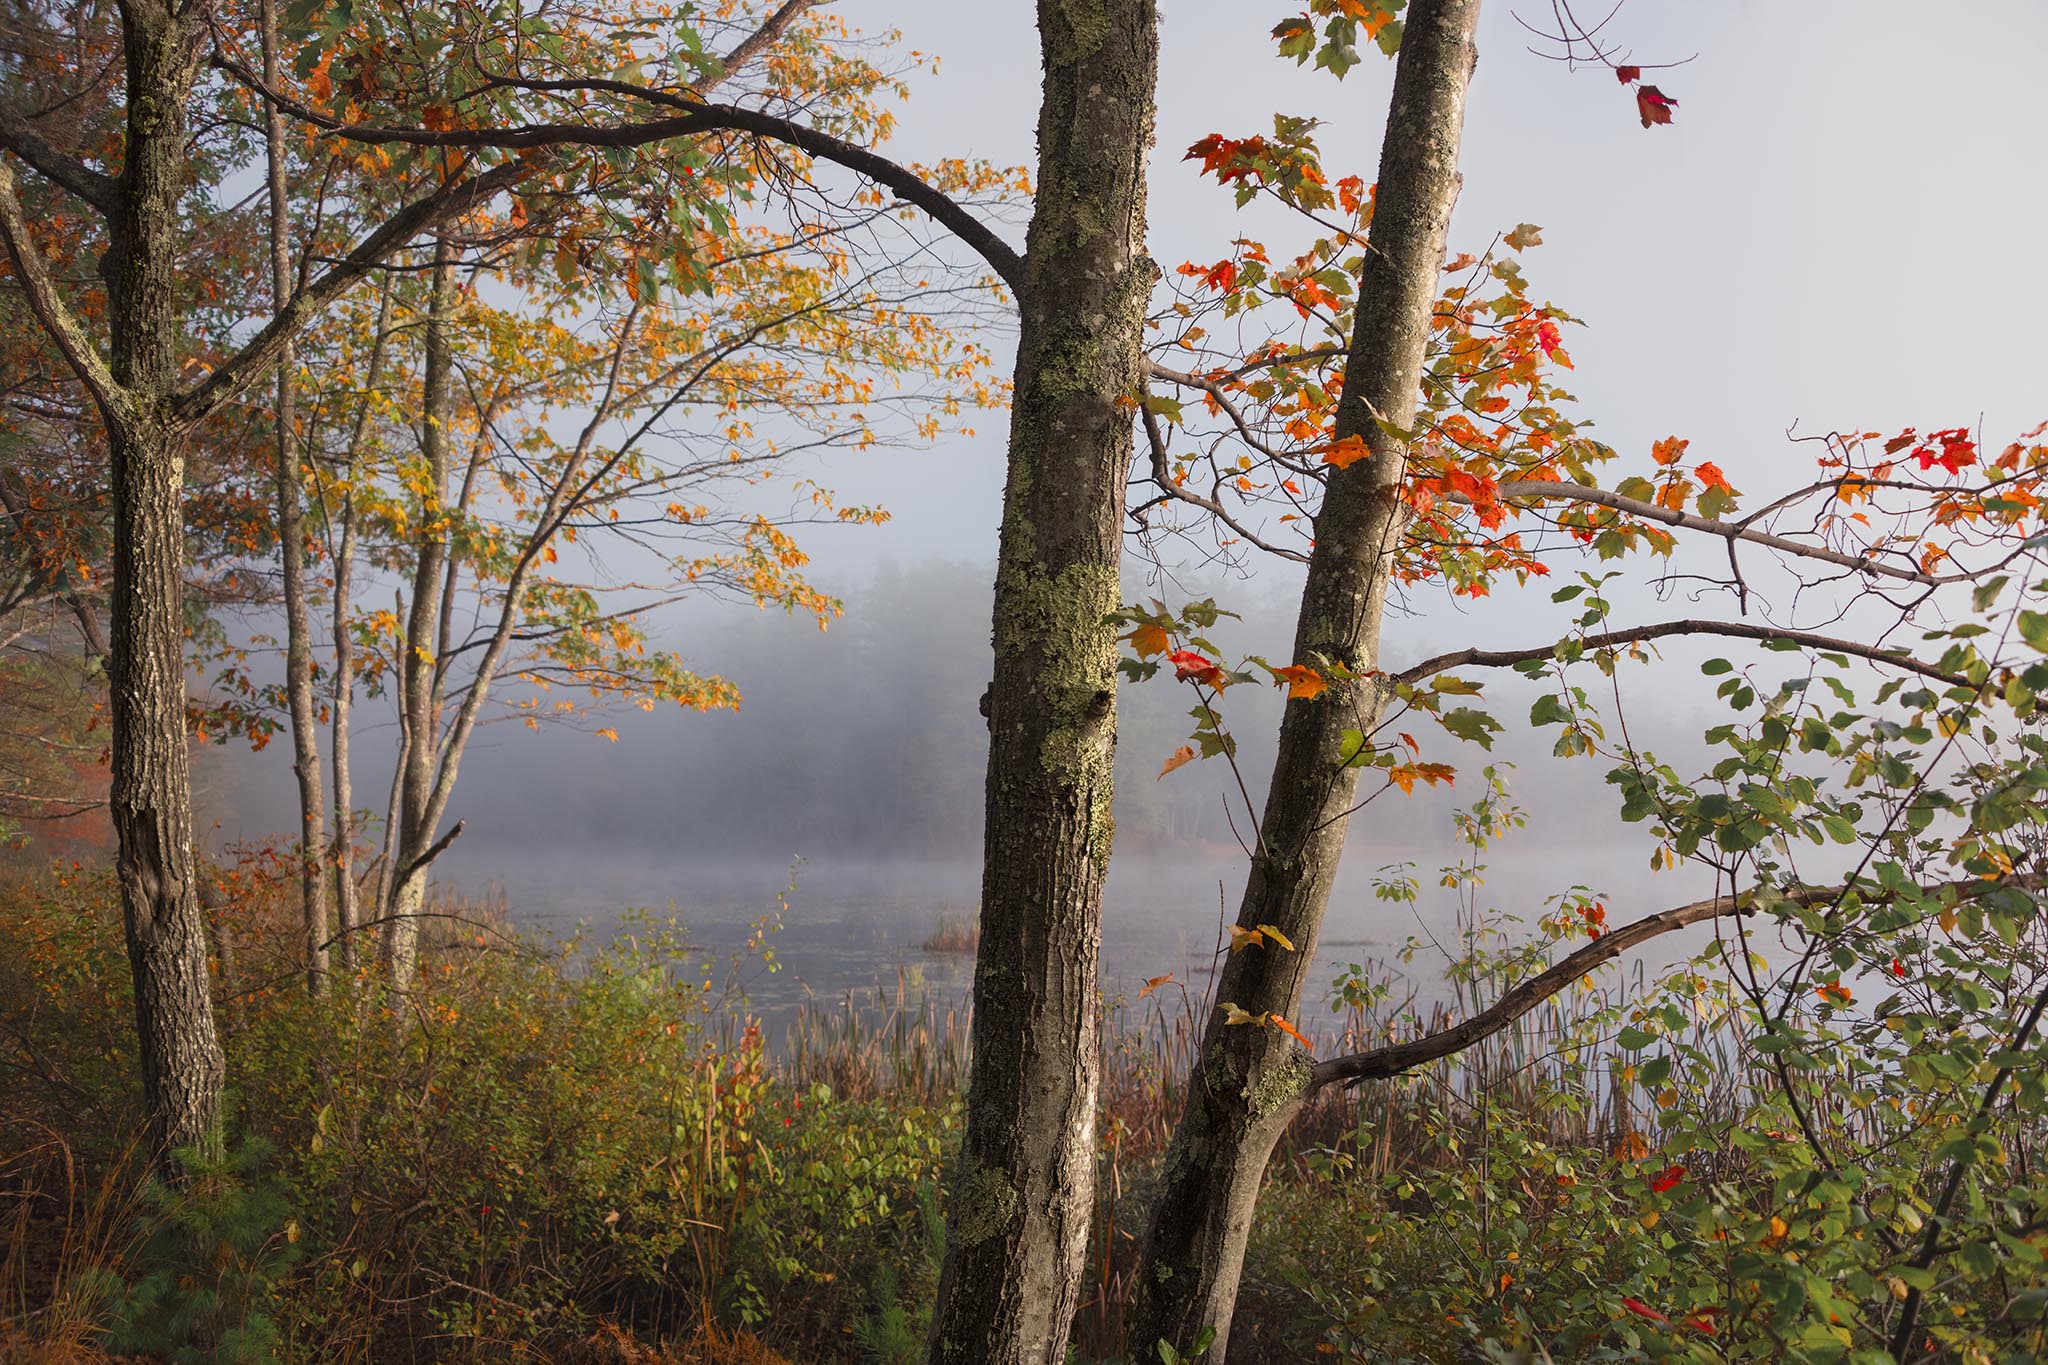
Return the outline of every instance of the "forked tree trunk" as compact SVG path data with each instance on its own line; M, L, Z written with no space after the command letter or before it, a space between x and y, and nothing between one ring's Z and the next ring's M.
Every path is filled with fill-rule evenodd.
M1118 606L1122 509L1141 366L1142 322L1156 270L1144 252L1145 167L1152 134L1158 41L1153 0L1040 0L1039 18L1044 74L1038 187L1027 247L996 593L980 949L974 989L973 1054L964 1145L948 1181L946 1254L929 1348L932 1365L1057 1365L1065 1360L1089 1233L1095 1151L1100 898L1111 842L1111 783L1115 737L1115 630L1105 619Z
M408 990L415 974L426 871L422 856L434 841L434 795L441 751L441 729L438 656L441 645L440 612L448 553L448 528L444 525L451 460L450 443L453 412L451 316L456 303L454 247L443 238L436 242L424 343L421 443L427 469L401 666L400 699L408 741L402 747L396 839L386 880L391 892L380 913L389 920L382 939L387 980L395 990Z
M293 347L287 341L278 364L275 393L278 528L286 629L286 692L300 815L299 862L308 990L317 995L324 989L328 970L329 906L323 856L327 832L313 684L312 627L307 603L305 549ZM267 113L266 138L274 309L281 311L292 290L283 118L273 104ZM278 86L278 29L274 0L265 0L261 12L265 82L273 88Z
M151 1144L160 1166L173 1148L216 1144L224 1063L215 1029L193 845L183 672L183 437L171 409L176 376L176 271L181 199L185 191L184 113L195 67L184 26L161 1L139 0L124 10L129 127L121 196L108 267L112 379L117 395L108 405L115 529L111 621L112 822L118 838L117 869L134 990L141 1068Z
M1294 661L1321 655L1362 675L1378 666L1381 623L1394 555L1407 513L1400 496L1407 460L1406 445L1380 425L1412 429L1448 223L1458 187L1457 161L1467 89L1474 62L1479 0L1413 0L1400 50L1336 434L1365 438L1372 456L1332 474L1320 514L1297 625ZM1137 1359L1153 1360L1160 1339L1186 1350L1211 1328L1210 1359L1223 1360L1256 1197L1271 1150L1308 1091L1311 1064L1300 1046L1277 1029L1227 1024L1213 1011L1166 1162L1144 1255L1131 1345ZM1344 731L1373 728L1383 697L1369 680L1288 704L1239 925L1276 925L1297 947L1292 953L1265 946L1230 955L1215 996L1249 1012L1295 1019L1343 846L1359 772L1341 763Z
M356 482L361 472L361 454L380 380L391 324L393 291L387 280L380 292L379 310L363 396L350 436L339 496L340 537L334 551L332 622L334 661L331 697L331 753L334 806L333 840L330 858L334 876L336 923L336 956L344 977L353 981L357 960L356 934L361 921L354 865L355 816L350 765L354 651L351 623L353 580L357 538Z

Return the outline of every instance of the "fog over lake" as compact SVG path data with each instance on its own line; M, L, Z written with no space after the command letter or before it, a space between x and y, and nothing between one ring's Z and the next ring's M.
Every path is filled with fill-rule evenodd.
M485 730L466 762L451 813L466 831L435 866L440 885L469 895L501 890L516 923L535 929L609 936L637 909L677 915L694 943L722 964L763 914L780 913L779 972L746 974L751 1001L772 1017L805 1000L907 983L941 995L964 996L972 959L919 948L945 918L970 919L977 907L986 732L977 704L988 674L989 566L931 560L911 567L886 565L842 589L849 614L825 633L778 614L715 607L677 612L693 664L731 676L746 694L737 713L627 712L533 732L514 722ZM1357 815L1313 978L1316 1003L1344 964L1394 961L1410 936L1454 934L1459 893L1437 886L1440 867L1471 856L1454 839L1452 811L1482 794L1481 769L1510 763L1509 792L1530 818L1487 852L1476 904L1536 921L1549 898L1576 885L1608 898L1611 924L1712 893L1698 872L1651 874L1648 829L1619 824L1606 759L1552 759L1549 734L1522 725L1535 687L1514 675L1482 675L1487 701L1507 726L1490 753L1455 741L1420 717L1406 722L1431 756L1461 769L1453 787L1383 794ZM1200 986L1215 958L1220 900L1233 917L1248 865L1235 840L1251 833L1229 768L1218 758L1158 776L1164 758L1188 737L1191 690L1164 676L1120 690L1116 849L1106 891L1102 989L1112 999L1165 972ZM274 833L291 799L289 771L271 755L208 749L209 808L222 842ZM1284 656L1292 606L1258 583L1225 579L1160 588L1184 598L1214 593L1243 614L1212 632L1229 651ZM1279 705L1274 689L1240 685L1224 699L1247 789L1263 799ZM1630 697L1632 734L1673 757L1699 753L1704 703L1663 690ZM1533 629L1453 609L1435 621L1409 620L1404 659L1464 643L1484 629ZM358 745L357 792L383 792L389 730L369 729ZM1409 862L1424 891L1414 909L1373 895L1380 869ZM1439 998L1441 958L1426 953L1407 969L1422 1000ZM1653 946L1652 965L1677 959L1708 938L1705 931ZM1646 687L1659 670L1637 669L1623 678ZM591 731L615 725L615 744Z

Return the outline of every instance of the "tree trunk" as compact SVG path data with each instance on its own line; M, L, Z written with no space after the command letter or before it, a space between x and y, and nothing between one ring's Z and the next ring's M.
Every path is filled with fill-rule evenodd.
M385 873L391 896L381 913L392 918L383 937L386 974L393 989L407 990L415 974L425 868L407 874L434 840L434 792L441 744L437 655L440 644L439 613L448 548L444 513L448 487L453 400L450 316L455 305L455 251L448 241L437 238L425 335L422 447L427 465L427 490L424 494L402 662L400 703L405 715L406 732L393 866Z
M974 992L973 1054L964 1145L948 1183L948 1241L930 1342L933 1365L1057 1365L1065 1360L1089 1233L1095 1149L1100 894L1110 852L1116 645L1107 615L1118 607L1122 508L1140 374L1143 316L1156 271L1143 249L1146 159L1152 136L1157 48L1153 0L1040 0L1039 15L1044 72L1038 196L1028 238L996 595L981 937Z
M317 996L324 989L328 968L329 907L322 853L327 834L313 689L311 625L306 592L303 511L298 454L294 348L287 342L279 358L275 403L278 523L286 630L286 693L300 809L300 875L308 989ZM274 310L282 310L292 291L283 119L273 104L267 112L266 139ZM266 0L262 7L264 82L275 90L278 84L278 34L274 0Z
M342 492L340 541L335 557L333 615L334 671L330 706L331 753L334 812L330 863L334 876L336 957L344 978L353 983L357 960L356 931L361 919L354 870L354 815L350 761L350 733L354 669L353 644L349 617L356 532L353 480L355 473L352 465L348 475L350 486Z
M334 829L330 863L334 872L337 954L343 974L353 980L357 959L356 933L361 920L354 868L355 816L350 765L354 652L350 618L357 533L356 482L361 473L361 453L390 335L393 293L388 279L381 289L376 329L366 377L365 393L351 431L339 497L340 538L334 550L334 581L332 611L334 666L331 697L331 759L333 766Z
M1364 437L1372 456L1332 475L1321 512L1298 620L1294 661L1320 654L1362 675L1378 666L1381 622L1393 558L1407 515L1400 495L1408 451L1373 418L1412 428L1447 228L1458 185L1457 159L1480 0L1413 0L1398 62L1336 435ZM1169 1150L1141 1270L1131 1346L1139 1359L1151 1359L1160 1339L1186 1350L1213 1328L1212 1359L1223 1359L1255 1200L1271 1150L1308 1090L1311 1063L1300 1047L1278 1029L1224 1024L1220 1008L1211 1015L1183 1115ZM1287 703L1261 834L1237 923L1275 925L1297 945L1292 953L1268 946L1231 955L1218 982L1216 1000L1294 1020L1344 843L1359 772L1340 761L1343 731L1372 728L1383 699L1374 680Z
M195 67L184 27L160 1L139 0L124 7L129 122L121 198L108 260L111 377L119 395L109 416L114 526L111 626L112 822L118 838L117 868L132 975L149 1140L160 1168L175 1177L165 1158L172 1149L217 1143L224 1062L215 1029L193 847L183 665L183 459L171 402L176 375L176 260L185 171L183 119Z

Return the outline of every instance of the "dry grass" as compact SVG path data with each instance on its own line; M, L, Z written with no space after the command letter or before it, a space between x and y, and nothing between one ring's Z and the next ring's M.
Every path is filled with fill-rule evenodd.
M927 954L970 956L978 952L981 934L978 915L941 912L933 932L918 945Z

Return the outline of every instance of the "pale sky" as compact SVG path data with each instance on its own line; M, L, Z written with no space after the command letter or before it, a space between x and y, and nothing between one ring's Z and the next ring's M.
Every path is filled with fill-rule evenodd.
M1690 458L1715 460L1750 497L1809 473L1811 450L1786 444L1784 429L1976 426L1994 448L2048 416L2048 271L2037 257L2048 216L2048 108L2038 74L2048 54L2048 4L1967 0L1948 6L1855 0L1749 0L1745 3L1629 0L1608 30L1644 64L1695 59L1649 77L1680 102L1673 125L1644 130L1612 73L1538 59L1517 19L1546 20L1548 0L1489 0L1464 144L1464 183L1452 248L1483 248L1495 230L1533 221L1545 234L1524 265L1535 289L1590 324L1567 341L1579 368L1574 387L1603 440L1637 457L1668 433L1691 438ZM1159 141L1150 176L1153 254L1169 269L1188 258L1219 259L1242 231L1284 241L1281 217L1251 218L1179 158L1202 135L1268 132L1273 111L1319 117L1326 169L1373 178L1392 65L1372 54L1342 82L1274 57L1267 30L1294 7L1232 0L1163 0ZM940 54L940 74L917 79L891 152L908 159L958 154L1033 165L1039 74L1032 4L933 0L842 0L838 10L867 32L899 27L905 46ZM980 440L838 463L831 476L843 490L893 507L894 525L814 543L822 571L859 573L874 558L991 557L1001 489L1001 421L988 421Z
M1672 126L1642 129L1629 94L1605 69L1573 71L1531 55L1508 0L1489 0L1465 139L1464 184L1451 249L1483 248L1496 231L1533 221L1546 239L1524 262L1535 290L1590 324L1568 338L1583 412L1628 461L1670 433L1691 438L1690 459L1718 462L1754 507L1811 475L1812 448L1788 445L1784 429L1982 426L1992 449L2048 416L2048 270L2041 265L2048 131L2036 72L2048 54L2048 6L2036 3L1688 3L1630 0L1609 30L1642 64L1696 58L1651 78L1680 103ZM1342 82L1276 59L1266 31L1292 7L1230 0L1164 0L1161 104L1150 213L1155 258L1217 260L1246 231L1282 249L1285 219L1242 215L1180 155L1204 134L1266 132L1274 110L1320 118L1326 168L1373 178L1392 65L1372 55ZM630 745L494 731L467 766L455 814L478 817L444 871L472 879L499 874L507 844L573 816L571 794L613 790L665 810L690 798L697 747L711 727L739 727L771 752L816 720L801 703L730 717L625 716ZM932 0L840 0L840 11L866 31L900 27L905 46L942 54L940 73L917 79L890 152L903 159L961 155L1032 165L1039 76L1033 5ZM945 559L992 566L1003 473L1004 414L983 414L982 436L929 450L837 456L819 476L854 501L886 503L897 515L886 527L807 532L817 582L845 594L856 616L877 563ZM1393 660L1464 642L1541 645L1565 632L1542 587L1464 608L1430 597L1388 637ZM271 832L288 800L288 756L280 744L245 770L238 796L248 834ZM676 642L714 670L733 615L691 603L676 614ZM364 738L363 799L381 799L388 761L382 733ZM1669 720L1686 707L1663 668L1631 675ZM1234 605L1283 602L1287 575L1276 565ZM1608 808L1590 767L1574 800ZM1548 0L1521 0L1532 24L1549 13ZM1529 772L1527 795L1561 779ZM1641 851L1629 846L1617 867L1640 868ZM578 857L566 833L554 857ZM960 628L986 642L982 620Z

